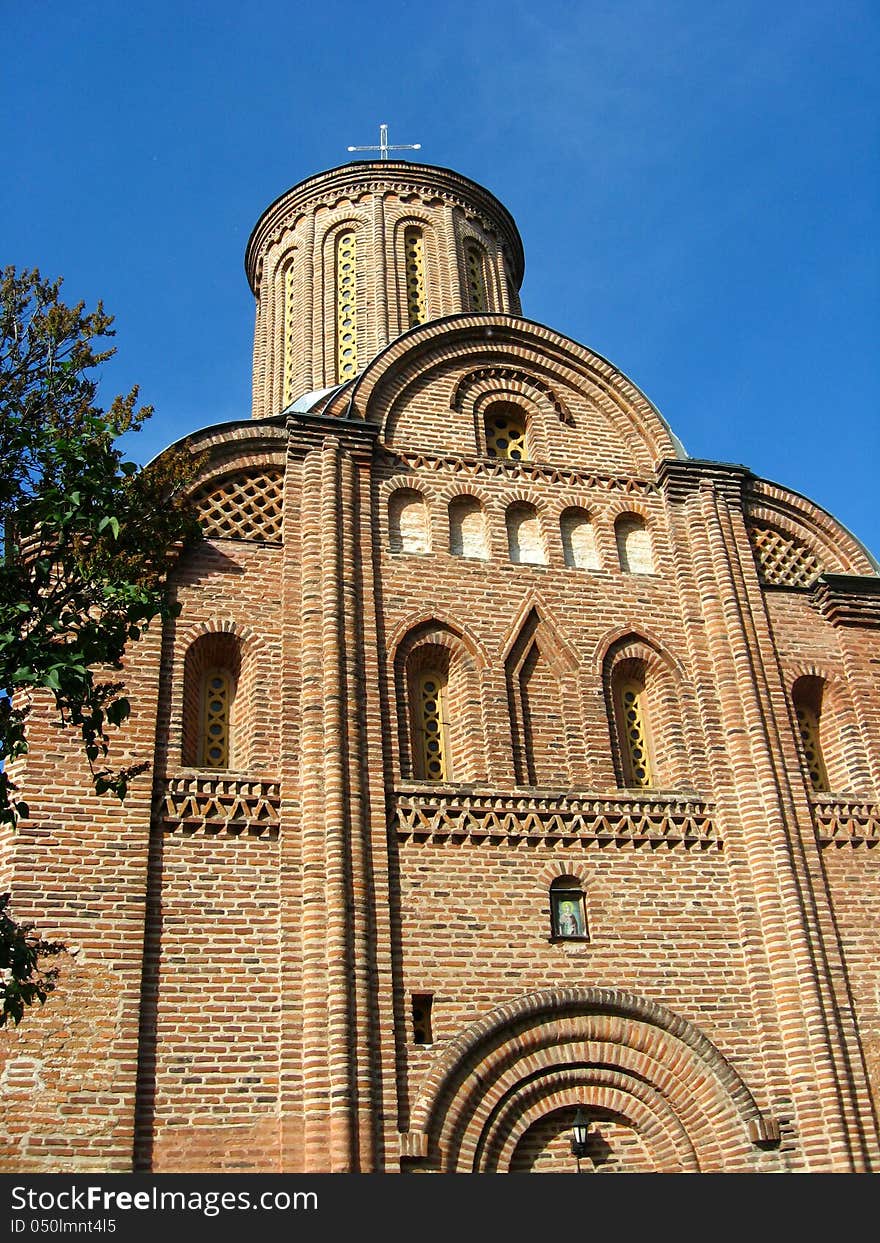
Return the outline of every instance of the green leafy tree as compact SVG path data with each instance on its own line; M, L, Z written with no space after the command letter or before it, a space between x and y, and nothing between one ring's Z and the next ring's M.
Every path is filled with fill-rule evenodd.
M198 538L198 526L185 491L196 467L189 455L165 454L143 470L126 460L115 442L123 433L141 428L153 408L137 405L138 390L116 397L106 410L98 404L98 369L115 351L105 346L114 322L101 305L87 313L83 303L68 307L59 298L61 282L44 280L39 271L4 269L0 289L0 533L3 543L0 580L0 823L12 827L29 812L14 783L15 762L27 753L29 699L36 690L50 693L60 727L78 732L96 791L124 798L131 779L147 767L146 762L115 770L108 762L111 733L131 712L122 681L105 673L120 669L124 650L154 620L175 614L166 590L167 574L182 544ZM51 973L41 974L39 959L56 950L16 924L0 906L0 1026L9 1016L17 1023L26 1004L43 998L53 982Z

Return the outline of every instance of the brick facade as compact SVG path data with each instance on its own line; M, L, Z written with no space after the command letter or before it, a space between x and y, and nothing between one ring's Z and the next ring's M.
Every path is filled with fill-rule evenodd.
M512 219L488 192L450 171L390 160L359 163L308 179L268 208L249 241L246 270L257 298L253 420L209 428L186 439L204 459L197 485L207 540L180 560L171 585L182 613L132 648L126 669L134 710L118 752L154 762L121 808L91 794L76 747L35 703L31 753L20 777L32 814L3 853L17 913L68 944L58 991L3 1042L1 1155L4 1170L575 1172L568 1137L578 1107L592 1120L585 1171L858 1171L878 1168L880 759L880 577L862 545L814 504L737 466L689 459L649 401L605 359L518 314L523 251ZM357 378L337 385L335 234L356 231ZM223 763L206 763L206 677L219 668L230 680ZM580 910L586 927L566 932L550 909L560 887ZM417 254L428 320L414 324L407 265ZM498 456L498 413L522 431L522 453ZM822 780L810 779L808 748L820 753Z

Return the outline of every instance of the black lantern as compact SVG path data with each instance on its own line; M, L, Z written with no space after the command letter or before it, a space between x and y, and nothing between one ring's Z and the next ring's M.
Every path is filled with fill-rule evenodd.
M579 1160L587 1155L590 1121L587 1115L582 1109L578 1107L572 1126L571 1152Z

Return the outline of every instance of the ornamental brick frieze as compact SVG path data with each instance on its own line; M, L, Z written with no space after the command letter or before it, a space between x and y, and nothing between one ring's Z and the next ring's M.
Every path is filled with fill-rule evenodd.
M822 846L872 846L880 842L880 804L822 798L814 798L812 803L814 820L818 839Z
M606 799L568 795L544 796L535 794L428 791L424 787L402 786L396 789L389 824L400 839L486 840L504 842L519 839L550 841L577 840L586 843L643 843L692 846L721 849L723 842L713 818L713 806L700 799L672 797Z
M519 391L527 393L533 389L549 403L559 420L568 425L575 424L572 415L557 396L552 388L537 376L519 369L509 367L493 366L468 372L460 379L453 394L450 405L452 410L461 411L464 406L464 396L470 390L486 381L498 381L506 386L514 386Z
M523 480L534 483L560 484L571 487L594 488L606 491L617 491L632 495L651 495L657 492L656 486L649 480L566 469L540 463L518 462L501 459L485 459L418 453L395 452L388 460L415 470L423 469L435 473L444 473L467 478L499 478L511 480Z
M333 210L345 202L357 203L365 198L397 196L405 207L412 198L427 208L442 205L459 209L509 252L517 285L521 282L524 265L522 242L515 224L507 209L485 188L449 170L407 163L396 167L394 161L383 161L378 165L374 162L360 162L310 178L280 196L261 217L249 240L246 256L246 268L253 292L257 293L258 263L268 247L295 224L303 213L313 212L318 205Z
M244 834L277 837L279 829L280 786L278 781L255 780L194 774L172 777L161 782L154 803L154 817L161 822L166 833L195 833L239 835Z

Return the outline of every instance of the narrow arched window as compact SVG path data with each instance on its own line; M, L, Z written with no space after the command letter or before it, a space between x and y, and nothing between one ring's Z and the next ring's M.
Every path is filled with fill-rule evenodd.
M452 556L486 559L488 555L485 516L480 502L474 497L465 496L456 498L449 504L449 549Z
M621 571L633 574L650 574L654 572L651 537L644 519L639 515L630 513L621 515L615 522L615 533Z
M337 349L337 378L340 383L356 376L358 368L357 326L357 237L353 229L340 234L336 243L336 323Z
M283 356L284 360L284 390L283 399L285 407L293 400L294 390L294 347L297 300L295 286L295 269L293 259L286 266L284 274L284 340Z
M569 508L560 515L560 530L565 564L570 567L584 569L600 569L600 563L594 528L586 511L578 508Z
M389 545L392 551L414 553L425 553L430 551L430 532L427 508L423 495L414 489L401 489L394 491L389 500Z
M574 877L565 876L554 879L550 887L550 907L552 936L556 939L587 939L588 935L584 892L579 882Z
M449 760L448 723L446 716L447 678L445 673L438 669L429 669L421 672L416 679L413 689L415 698L414 709L415 739L414 755L416 776L420 779L430 781L445 781L451 779Z
M621 678L617 684L616 704L624 784L628 787L649 788L654 784L650 751L649 716L644 682L633 677Z
M528 564L546 564L547 557L537 511L533 505L524 502L511 505L506 512L509 557L512 562Z
M408 326L412 328L426 321L427 311L423 231L416 227L407 227L404 233L404 248L407 300Z
M465 245L465 265L468 305L470 310L476 312L484 312L488 309L487 304L484 259L484 254L481 247L475 241L468 241Z
M236 700L242 668L241 648L237 636L227 633L213 633L200 636L187 650L184 662L182 739L181 761L185 765L218 770L227 769L241 763L240 749L236 744L239 710Z
M802 677L795 682L792 693L799 733L803 746L808 775L813 791L828 791L830 787L823 753L821 737L821 724L823 689L822 679L817 677Z
M520 461L528 458L526 435L526 416L521 408L510 402L494 403L486 413L485 420L486 448L489 456L514 461Z

